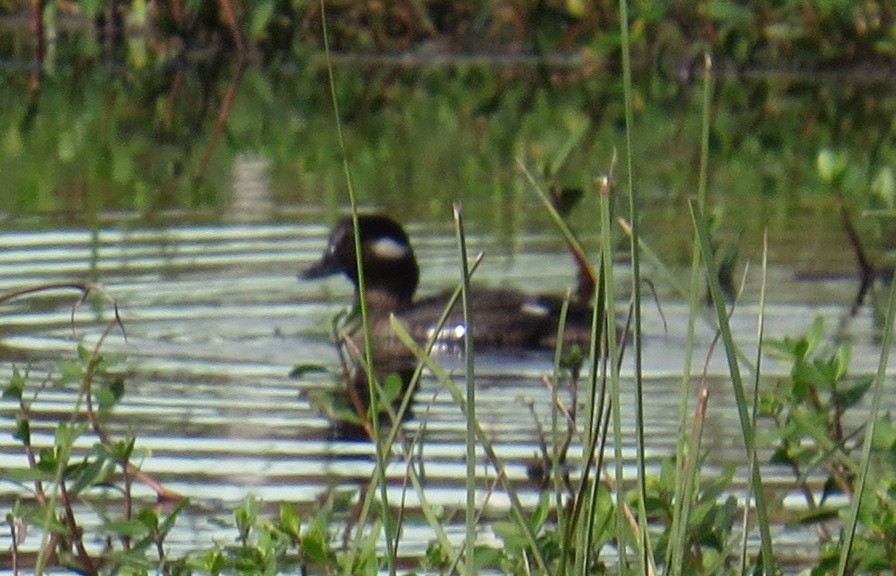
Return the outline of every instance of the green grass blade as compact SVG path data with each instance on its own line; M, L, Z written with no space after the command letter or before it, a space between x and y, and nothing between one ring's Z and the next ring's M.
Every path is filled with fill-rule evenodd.
M479 442L495 469L501 486L507 493L511 508L511 515L522 530L530 547L530 551L539 570L546 571L546 563L537 544L536 538L527 521L516 490L510 481L503 462L498 456L491 442L478 421L472 420L476 435ZM469 418L467 402L459 387L453 380L448 372L419 346L398 318L392 316L391 321L391 326L398 338L435 377L448 390L461 410L464 418Z
M763 248L761 272L761 280L757 334L756 367L753 384L754 390L751 417L751 424L754 431L756 430L759 402L759 396L764 336L764 319L768 274L768 235L767 230L763 237ZM745 536L742 541L741 564L741 573L745 572L747 567L747 539ZM749 515L747 507L745 507L742 526L742 534L747 535ZM749 464L751 468L756 466L756 453L754 449ZM753 496L752 491L752 483L746 499L748 503Z
M476 417L475 384L475 354L473 336L474 327L470 299L470 279L468 266L467 251L464 233L462 214L459 204L454 204L454 216L461 271L461 296L465 329L464 337L466 396L467 407L465 440L466 448L466 472L465 476L466 500L466 520L465 549L464 553L466 572L473 575L475 569L475 545L477 533L476 486L476 432L475 427Z
M381 502L381 515L384 528L387 550L386 561L390 574L397 574L397 551L395 543L396 534L389 508L385 471L388 446L380 439L378 409L380 404L374 368L369 312L366 305L366 288L363 271L362 259L357 257L359 302L364 340L364 351L369 393L369 412L374 434L376 450L376 459L375 474L373 480L375 487L379 486ZM325 0L320 0L320 6L322 33L324 44L331 100L333 104L335 123L351 209L356 254L361 255L361 239L358 230L358 206L350 171L336 92L327 25ZM358 522L358 527L366 526L366 515L368 508L362 510L363 515ZM345 565L350 569L351 561ZM357 544L354 549L359 550Z
M607 341L608 357L613 358L618 347L615 314L615 288L613 279L613 268L611 226L612 204L610 194L611 190L610 175L601 178L598 184L600 207L600 217L602 276L605 280L604 285L604 304L607 311L606 316L607 325L605 333ZM623 465L623 441L621 417L622 394L621 389L620 367L618 362L610 361L610 377L609 381L612 413L617 513L616 521L620 568L625 566L626 535L628 531L626 525ZM643 453L642 449L643 435L641 432L639 445L637 449L639 476L643 473ZM640 539L641 551L646 547L647 531L642 528L640 532L643 537ZM592 490L592 500L589 507L594 507L597 492ZM644 425L642 420L638 419L636 426ZM637 339L635 345L636 349L638 345Z
M644 416L641 332L641 281L639 248L639 204L634 185L632 134L634 128L632 76L628 19L628 0L619 0L625 122L625 164L626 192L629 202L629 211L631 219L631 236L630 243L631 265L633 345L636 423L639 507L638 522L641 534L640 564L642 574L654 574L653 557L648 533L646 471L645 464Z
M877 371L872 386L874 391L867 421L859 470L855 483L854 494L848 521L844 527L844 533L837 573L840 576L848 573L848 566L852 552L852 548L868 475L871 452L877 422L880 416L880 412L885 383L887 378L887 368L893 341L894 317L896 317L896 281L891 281L886 313L885 325L881 343L881 352Z
M691 272L688 294L689 311L686 335L682 380L680 385L679 412L680 431L676 451L678 471L675 487L674 508L666 556L667 560L666 573L677 576L682 573L690 512L698 468L696 464L699 454L694 451L699 448L699 441L694 445L687 435L688 428L685 424L687 420L691 390L694 341L697 316L702 309L700 298L700 281L701 275L699 243L695 240L692 249ZM705 59L700 162L697 201L702 210L706 206L709 145L710 112L712 84L711 62L707 54Z
M711 252L708 228L701 208L694 202L690 202L692 218L700 245L705 269L713 304L715 308L721 336L725 351L748 460L750 467L751 488L754 492L758 528L760 533L762 557L766 574L777 574L769 529L768 515L764 492L762 488L761 474L755 456L755 435L752 423L750 408L747 403L736 351L725 305L726 301L718 281L718 272Z
M556 209L549 195L538 183L532 174L521 160L517 158L517 164L542 201L553 221L560 231L571 250L574 254L583 256L582 263L586 268L587 273L594 279L597 277L596 270L584 256L585 253L578 239L574 233L569 227L563 217Z

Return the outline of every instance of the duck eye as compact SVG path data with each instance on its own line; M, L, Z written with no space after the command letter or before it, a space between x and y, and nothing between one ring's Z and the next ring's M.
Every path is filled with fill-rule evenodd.
M373 255L383 258L390 259L399 259L405 257L408 253L409 249L407 245L399 242L394 239L386 237L378 239L370 244L370 250Z

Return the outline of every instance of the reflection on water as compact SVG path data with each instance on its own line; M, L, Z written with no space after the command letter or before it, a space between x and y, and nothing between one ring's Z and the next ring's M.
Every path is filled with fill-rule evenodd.
M250 491L270 503L284 500L311 511L329 490L356 490L371 477L374 458L370 443L331 440L327 421L312 408L303 392L331 387L334 376L315 372L293 381L288 375L294 364L322 362L337 370L336 352L327 337L330 317L350 299L350 286L340 278L318 284L296 282L295 273L320 254L328 226L308 226L264 224L151 229L0 233L4 256L0 268L0 293L25 285L95 276L118 301L128 338L114 331L104 349L126 354L126 396L106 426L114 438L135 432L141 467L171 489L190 496L196 513L185 515L168 542L181 552L234 537L206 520L208 509L225 514ZM540 451L535 423L550 428L550 393L542 382L551 365L551 354L532 352L521 354L487 354L477 358L477 411L527 506L537 501L537 488L527 479L527 465ZM0 309L0 375L7 380L14 366L30 370L33 391L59 358L71 356L78 342L94 345L111 310L84 304L71 309L78 296L51 292L17 300ZM670 455L674 449L687 309L660 285L659 308L646 301L644 357L648 451L652 459ZM464 505L463 420L451 397L431 379L423 379L411 430L426 422L419 448L429 502L451 507ZM799 252L770 270L772 294L764 328L769 335L798 334L820 314L836 325L856 287L849 277L802 284L794 281L794 271L815 256ZM700 325L695 358L697 374L706 366L710 395L705 446L711 450L705 473L744 461L725 361L708 326ZM491 250L478 275L486 283L562 292L573 282L571 266L542 235L521 236L513 253ZM422 227L414 226L425 291L453 284L455 251L451 236L425 235ZM76 390L46 388L34 404L32 435L35 446L51 445L56 421L72 411ZM731 323L747 358L755 357L758 278L748 277L746 300L736 309ZM849 325L856 338L855 371L872 372L877 364L870 315L865 311ZM405 491L405 465L395 460L387 471L390 492L413 509L417 496ZM27 467L21 447L7 434L0 439L0 469ZM626 469L634 474L633 400L627 395L623 410ZM420 554L432 536L426 526L408 524L401 553ZM500 494L483 495L487 519L501 518L507 507ZM790 491L789 471L765 467L768 486ZM847 269L848 251L826 250L830 270ZM8 506L24 491L13 483L3 482L0 502ZM10 400L0 404L5 429L12 429L17 407ZM768 377L787 369L769 360L764 369ZM139 483L135 493L149 503L155 495ZM462 375L460 359L446 356L445 363ZM486 247L493 238L481 234L472 240ZM482 453L482 476L494 476ZM779 537L787 537L787 527L780 526ZM620 283L626 266L619 264ZM34 537L24 547L38 545Z

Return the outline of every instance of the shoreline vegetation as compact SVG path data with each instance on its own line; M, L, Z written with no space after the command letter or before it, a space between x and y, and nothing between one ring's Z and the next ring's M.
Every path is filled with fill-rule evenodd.
M0 55L3 75L0 146L0 212L9 216L61 215L60 221L87 224L96 214L133 211L151 217L180 210L225 213L237 158L261 158L260 176L275 205L324 205L330 218L345 201L345 187L326 74L330 65L360 203L407 210L419 218L449 219L453 200L511 203L525 195L527 182L515 167L519 158L556 187L586 189L603 169L625 131L619 6L614 2L339 2L181 3L120 3L15 2L0 10ZM683 201L695 188L701 125L697 98L705 53L713 57L713 105L709 141L715 161L709 168L711 193L722 200L762 199L758 214L836 208L829 186L834 183L857 211L889 208L894 194L894 128L881 120L896 114L892 65L896 52L896 11L888 1L772 2L712 1L696 3L638 2L628 15L633 122L627 127L646 195ZM835 171L823 179L817 163L830 156ZM331 49L326 55L321 32L325 14ZM435 196L436 202L406 202Z

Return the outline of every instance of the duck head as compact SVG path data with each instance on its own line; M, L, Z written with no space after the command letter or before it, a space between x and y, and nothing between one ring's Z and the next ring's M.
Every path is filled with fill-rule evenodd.
M419 281L419 268L407 234L397 222L385 215L363 215L358 217L358 225L364 281L369 301L385 299L393 304L396 310L410 306ZM347 217L340 220L332 230L324 253L318 261L300 274L300 278L307 280L320 278L341 273L347 276L358 291L358 272L352 219Z

